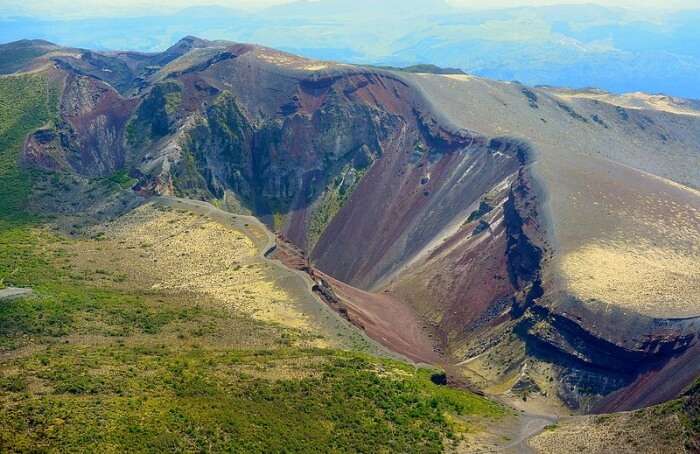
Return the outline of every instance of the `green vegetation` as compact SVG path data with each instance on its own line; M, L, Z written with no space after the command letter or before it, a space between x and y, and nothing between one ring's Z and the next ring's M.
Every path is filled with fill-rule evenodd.
M215 102L207 113L207 123L210 136L204 137L199 137L199 142L203 143L204 138L208 146L212 137L220 148L219 153L235 166L243 166L251 157L246 155L245 144L246 136L252 133L234 95L228 91L224 91L217 98ZM198 148L195 152L200 154L202 150Z
M4 45L0 49L0 74L8 74L19 70L33 59L45 54L50 50L48 48L21 42Z
M0 77L0 219L16 221L24 217L24 211L31 189L32 175L18 166L22 145L27 134L44 125L54 117L57 105L56 90L50 90L45 75L31 75Z
M137 179L131 178L125 170L121 170L114 173L110 178L109 176L109 181L119 185L123 189L129 189L135 185L138 181Z
M29 287L35 290L36 296L5 301L0 306L0 349L13 349L32 341L44 342L48 339L73 334L124 336L134 333L158 334L163 326L178 320L199 320L212 315L208 312L196 307L158 304L161 295L141 291L123 292L115 289L101 288L97 279L77 272L67 263L63 247L67 242L42 230L22 225L0 228L0 278L3 282L16 287ZM95 275L109 274L97 269Z
M176 85L176 88L171 89L165 91L165 110L168 115L171 116L175 114L179 108L182 102L182 95L180 87Z
M180 197L187 197L197 199L210 199L214 196L208 191L206 181L197 168L196 160L187 147L183 151L182 158L175 170L173 174L173 183L176 194Z
M315 246L326 228L335 216L349 199L366 172L366 169L359 170L347 165L340 173L326 188L315 209L309 223L307 242L310 250Z
M686 446L690 452L696 452L700 450L700 379L679 399L662 405L663 412L672 412L678 415L682 423L686 429L687 437L687 441Z
M132 147L137 148L148 144L165 136L170 130L172 118L179 108L182 101L181 95L182 89L176 82L166 82L154 85L149 94L141 103L136 113L127 126L127 141Z
M26 75L23 76L0 77L0 288L18 283L27 271L31 272L36 264L34 259L25 260L30 254L33 247L30 233L25 225L31 218L25 211L32 185L32 175L19 167L18 163L25 136L50 120L55 112L56 99L54 91L50 90L47 80L43 75ZM21 264L31 269L22 269Z
M198 160L203 161L205 156L221 157L229 165L233 167L233 178L238 179L234 183L245 189L247 185L239 169L245 169L250 158L246 153L245 143L246 137L252 135L246 119L239 107L234 96L229 91L224 91L216 99L206 113L206 118L202 118L195 127L190 130L182 144L185 154L175 171L173 181L176 191L179 195L199 199L213 199L217 197L224 197L222 193L212 194L204 178L197 167ZM247 206L251 206L251 200L242 200Z
M425 374L398 364L379 362L352 354L319 350L237 351L209 351L200 348L180 353L166 346L139 347L79 348L57 345L40 353L11 362L15 372L3 376L0 385L6 403L0 411L0 445L65 450L171 451L296 452L326 451L347 452L441 452L444 439L455 438L447 415L475 415L498 418L503 410L484 399L431 384ZM275 375L281 364L293 365L300 377L290 378L282 373ZM32 400L24 398L28 388L41 389Z
M295 348L293 332L235 316L199 300L136 290L124 292L98 286L111 272L98 269L93 280L76 273L70 265L69 243L42 230L15 229L2 232L2 267L21 271L11 274L14 284L34 287L37 296L4 302L0 307L0 350L10 351L24 345L34 345L28 354L13 355L2 363L0 379L0 446L16 449L65 450L171 451L304 452L315 449L351 452L366 450L396 452L418 449L423 452L439 452L445 440L456 439L469 425L461 416L499 418L505 409L476 395L432 384L430 371L348 352ZM226 339L232 329L239 332L234 340Z

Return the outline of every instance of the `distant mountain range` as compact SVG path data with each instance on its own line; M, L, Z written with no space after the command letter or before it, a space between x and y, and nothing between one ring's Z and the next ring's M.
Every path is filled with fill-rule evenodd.
M577 88L594 86L615 92L651 92L700 99L698 76L700 69L700 9L665 13L656 13L588 5L551 6L475 11L454 7L441 0L415 1L323 0L316 2L302 1L254 12L246 12L214 6L191 8L173 14L145 17L68 20L34 17L7 17L0 19L0 43L29 37L43 39L69 46L106 50L121 49L160 51L182 36L194 34L208 38L260 43L312 58L379 65L406 66L426 63L459 69L481 76L505 80L517 80L530 85L551 85Z

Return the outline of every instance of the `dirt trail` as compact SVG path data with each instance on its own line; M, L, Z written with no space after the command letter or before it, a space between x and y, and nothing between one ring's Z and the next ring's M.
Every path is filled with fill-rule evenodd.
M314 320L317 327L322 330L324 335L337 341L341 345L357 347L357 342L351 340L353 337L360 340L362 348L374 354L382 356L398 357L400 356L390 351L353 326L324 303L312 290L314 283L306 273L289 268L276 259L270 258L271 253L276 247L276 236L258 219L252 216L235 214L222 210L206 202L181 198L160 196L152 198L154 202L176 209L180 209L203 215L223 225L231 227L243 233L251 239L258 252L258 259L270 265L274 271L274 280L279 285L298 302L300 309Z
M445 361L431 349L419 349L413 354L406 354L406 349L411 347L431 345L430 341L424 337L426 333L420 329L417 320L406 319L397 304L382 305L384 295L371 295L376 298L368 298L367 294L325 275L322 276L331 282L341 298L352 304L353 312L357 312L367 328L378 332L372 334L396 334L396 338L382 339L399 351L391 351L370 337L363 331L353 326L334 311L313 292L314 283L307 273L286 266L278 260L270 257L277 247L277 237L258 219L252 216L233 214L215 207L207 202L171 197L155 197L154 201L174 209L183 209L207 216L216 221L241 231L251 239L259 252L259 258L275 267L281 280L287 281L287 291L289 286L296 287L296 296L300 296L299 290L303 291L303 298L308 301L313 301L316 309L332 315L334 319L353 331L362 335L374 348L376 353L401 359L414 363L427 363L439 365ZM517 423L507 431L514 435L508 444L497 448L498 452L515 453L532 453L536 452L528 446L528 440L542 432L545 427L556 422L558 417L523 413L517 417ZM395 329L387 329L387 325L403 326L399 333L394 333ZM407 321L410 328L415 324L416 329L405 329ZM367 312L366 305L370 306L375 310Z
M556 423L559 419L554 416L544 415L540 415L524 413L519 417L519 432L513 441L503 447L503 452L515 454L528 453L536 453L536 451L529 446L528 441L533 437L539 434L548 426Z

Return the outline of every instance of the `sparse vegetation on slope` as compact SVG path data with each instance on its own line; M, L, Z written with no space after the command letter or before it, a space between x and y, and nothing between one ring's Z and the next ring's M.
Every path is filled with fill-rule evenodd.
M391 452L441 452L444 439L457 437L446 415L455 414L498 417L499 409L483 399L433 385L425 373L393 363L384 363L350 354L317 350L225 351L193 348L185 352L161 345L149 347L68 347L60 345L10 363L21 372L3 375L0 444L6 447L69 450L170 451L297 452L321 451L356 452L367 450Z
M0 77L0 217L5 220L12 218L16 220L21 217L31 188L31 176L29 172L20 168L18 162L24 139L28 133L44 125L54 116L58 104L56 91L50 88L46 77L41 74L31 75Z
M23 66L32 61L32 60L45 54L51 50L50 43L25 40L11 43L0 46L0 74L7 74L21 70Z
M680 418L686 429L687 436L686 447L693 452L700 451L700 380L698 380L682 398L666 405L669 409L674 410L680 413Z
M176 82L167 82L155 85L149 94L140 105L138 110L127 126L127 139L130 145L134 147L142 147L166 135L170 130L170 124L173 116L176 112L181 102L181 88Z
M320 199L316 208L313 212L308 229L308 248L311 250L318 241L326 228L350 197L366 172L366 169L358 170L351 166L347 166L328 186Z
M110 177L108 179L109 181L117 184L123 189L129 189L135 185L138 180L130 177L126 171L122 170L115 173Z

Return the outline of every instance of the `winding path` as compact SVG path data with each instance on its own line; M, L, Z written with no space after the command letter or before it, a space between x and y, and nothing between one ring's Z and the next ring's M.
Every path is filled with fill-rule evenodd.
M535 453L536 451L531 448L528 443L529 439L539 434L548 426L557 422L558 418L554 416L544 415L540 415L524 413L520 417L520 422L519 433L515 439L502 448L505 453Z
M207 202L173 197L160 196L151 199L156 202L175 209L183 209L207 216L215 220L231 226L245 233L254 243L259 252L259 258L274 267L284 276L292 276L300 281L304 287L306 296L311 300L355 331L359 333L378 350L390 355L410 362L414 362L402 355L389 351L378 343L370 338L361 330L351 325L344 320L314 293L312 289L314 283L306 273L298 270L290 269L279 261L268 257L277 246L276 237L259 219L254 216L235 214L220 209ZM557 417L553 416L524 413L518 417L517 428L514 439L506 445L499 448L499 452L514 453L535 453L528 445L528 440L541 432L549 425L557 422Z
M276 237L257 217L231 213L218 208L207 202L181 198L160 196L153 199L155 201L173 208L185 208L219 221L230 221L226 224L244 232L254 243L259 252L259 258L285 273L291 273L301 278L306 284L309 296L323 304L312 290L314 284L307 274L297 270L290 269L277 260L269 258L271 254L277 248Z
M275 270L280 282L284 282L284 288L289 289L305 303L305 312L311 312L316 319L331 318L334 322L336 331L339 327L344 331L339 334L339 338L347 338L348 333L353 333L362 337L371 352L394 358L407 359L403 356L395 353L368 336L365 332L356 328L327 305L313 290L314 283L306 272L289 268L279 261L269 257L277 246L276 236L267 226L254 216L231 213L218 208L207 202L167 196L152 197L151 201L176 209L183 209L206 216L213 220L241 231L252 240L258 252L259 259L272 266Z

